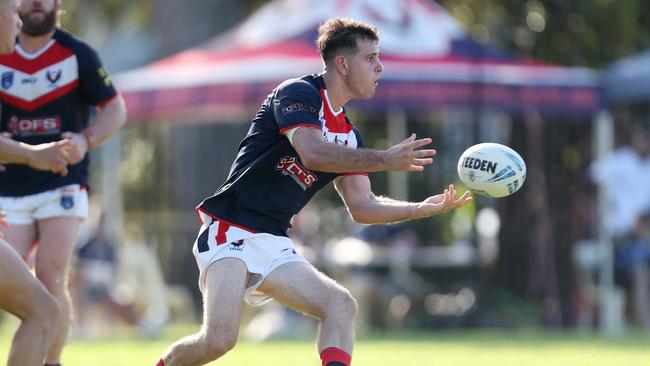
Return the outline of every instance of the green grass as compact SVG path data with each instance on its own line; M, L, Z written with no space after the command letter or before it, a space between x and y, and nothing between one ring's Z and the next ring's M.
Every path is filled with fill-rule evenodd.
M650 365L650 334L632 334L617 338L608 339L593 335L560 332L552 333L537 331L455 331L409 334L394 334L388 337L376 337L360 339L356 346L353 365L358 366L426 366L430 365L479 366L539 366L544 365L565 366L635 366ZM194 330L194 326L170 328L161 340L149 341L130 337L123 339L88 341L73 340L65 350L63 361L65 366L152 366L173 340ZM242 341L235 349L213 365L228 366L290 365L295 366L313 366L320 365L313 341L308 340L286 341L255 343ZM12 329L0 331L0 360L6 360Z

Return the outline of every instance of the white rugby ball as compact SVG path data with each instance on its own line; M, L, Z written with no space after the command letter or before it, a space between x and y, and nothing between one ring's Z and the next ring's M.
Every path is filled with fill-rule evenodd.
M493 197L503 197L511 195L521 188L526 178L526 167L525 163L519 154L512 149L504 145L496 143L481 143L470 147L462 154L459 160L457 169L460 180L471 190L477 193Z

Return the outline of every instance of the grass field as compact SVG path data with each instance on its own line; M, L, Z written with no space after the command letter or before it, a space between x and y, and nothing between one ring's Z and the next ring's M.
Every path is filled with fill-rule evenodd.
M360 339L355 350L353 365L358 366L426 366L430 365L461 366L539 366L544 365L563 366L650 366L650 334L631 334L613 339L605 339L597 336L572 333L550 333L535 331L460 331L424 333ZM115 340L85 341L73 340L65 351L63 361L64 366L153 366L162 353L175 338L190 332L193 328L175 327L168 330L162 339L153 341L132 338ZM257 343L243 341L230 353L211 365L228 366L289 365L294 366L315 366L320 364L312 340L295 341L272 341ZM3 325L0 340L0 360L6 360L12 330Z

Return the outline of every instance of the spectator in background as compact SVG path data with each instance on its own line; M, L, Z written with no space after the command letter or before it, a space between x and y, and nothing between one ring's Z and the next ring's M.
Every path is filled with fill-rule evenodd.
M607 213L606 226L615 243L615 281L626 288L628 303L639 325L644 328L650 330L650 221L648 217L650 210L650 132L647 126L634 125L630 131L630 145L618 148L603 160L594 162L590 168L590 174L593 181L607 189L606 195L610 211Z

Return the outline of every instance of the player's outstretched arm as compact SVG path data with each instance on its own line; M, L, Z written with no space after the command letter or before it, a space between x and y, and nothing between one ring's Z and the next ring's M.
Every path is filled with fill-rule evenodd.
M422 171L425 165L430 165L433 161L432 157L437 153L434 149L420 149L432 142L430 138L417 139L415 134L386 150L364 149L353 149L343 146L323 141L320 129L300 127L293 134L291 142L298 153L303 164L308 168L313 170L338 173L345 172L402 171Z
M55 142L46 143L37 145L31 145L15 141L4 137L0 137L0 160L4 162L11 163L25 164L40 170L47 170L64 175L66 175L69 155L69 151L72 147L71 142L66 139ZM0 166L0 171L5 169Z
M120 128L125 124L127 117L126 107L123 98L119 94L101 109L98 112L90 126L80 133L66 132L62 134L62 137L70 139L75 147L71 150L70 164L75 164L81 161L89 150L101 144L116 132Z
M472 201L470 193L466 192L456 199L456 189L452 184L440 194L432 196L420 202L410 202L395 200L390 198L375 196L371 189L370 179L364 175L351 175L335 179L335 186L355 222L365 224L384 224L427 217L442 214L463 206Z

